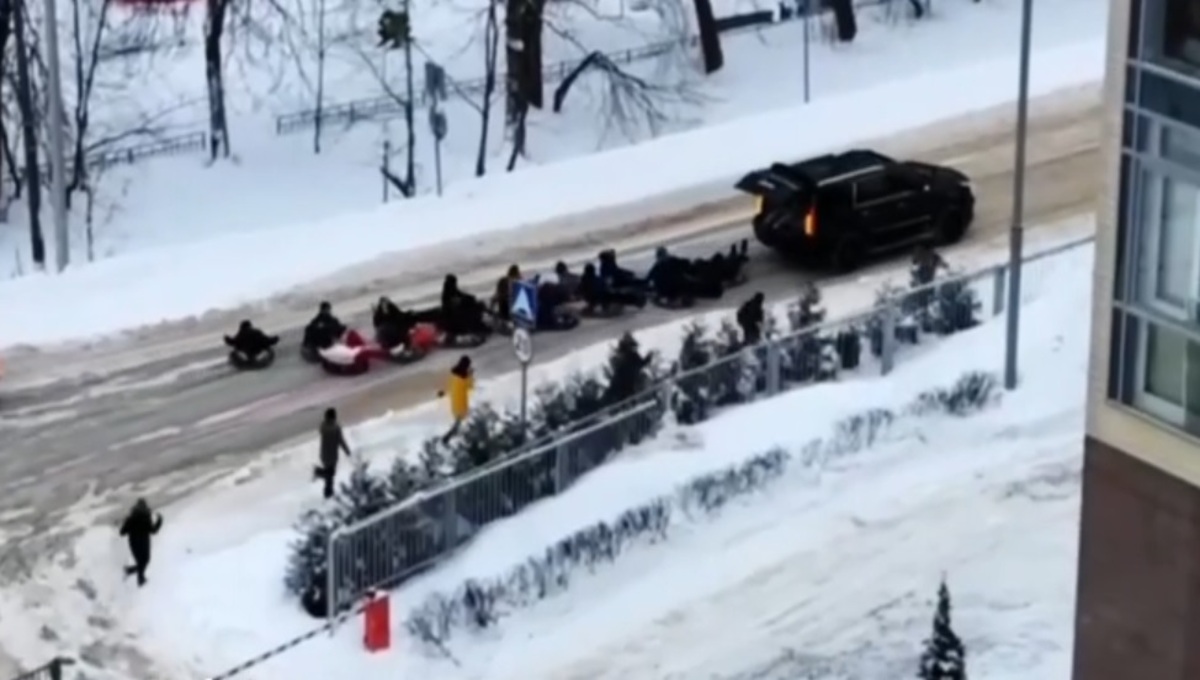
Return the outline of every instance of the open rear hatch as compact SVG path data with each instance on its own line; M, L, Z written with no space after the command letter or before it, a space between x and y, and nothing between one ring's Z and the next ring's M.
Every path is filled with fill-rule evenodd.
M801 198L811 190L810 181L785 164L776 163L767 168L750 172L735 184L736 189L765 199L771 203L779 203Z
M793 167L782 163L776 163L767 168L754 171L744 176L734 187L739 190L757 197L757 211L756 230L765 242L782 237L786 239L796 235L815 236L815 216L813 206L817 190L816 184L810 177Z

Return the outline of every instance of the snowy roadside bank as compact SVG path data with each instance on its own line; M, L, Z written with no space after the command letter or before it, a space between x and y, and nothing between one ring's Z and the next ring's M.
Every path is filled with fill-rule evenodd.
M0 284L0 302L7 314L0 346L64 342L245 305L303 287L358 289L384 273L425 274L456 254L471 252L473 257L514 250L530 250L632 236L664 227L654 216L730 212L710 219L745 219L745 208L712 208L730 195L730 182L748 169L780 159L804 157L970 115L961 125L978 127L980 116L1012 99L1008 80L1017 73L1012 59L1003 59L871 88L848 95L663 138L648 143L510 175L493 176L452 186L444 199L422 198L331 221L230 236L171 249L154 250L82 267L59 276L30 277ZM1039 53L1030 93L1040 96L1098 81L1103 67L1101 40ZM44 312L64 299L72 299L74 314L58 317ZM917 102L911 107L892 107L885 118L875 113L884 102ZM113 298L134 301L118 311L112 304ZM954 125L939 125L939 137L954 133ZM820 134L796 134L808 128Z

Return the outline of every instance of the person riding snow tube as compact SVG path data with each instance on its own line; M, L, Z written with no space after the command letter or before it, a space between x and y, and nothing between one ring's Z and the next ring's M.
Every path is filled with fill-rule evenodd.
M600 276L595 265L588 263L584 267L579 286L579 294L584 302L583 315L593 317L611 317L621 314L626 306L644 307L646 303L646 296L638 293L621 290L613 290Z
M599 275L606 287L613 291L631 293L645 293L647 288L647 282L632 272L622 268L617 263L615 250L609 249L599 253Z
M255 326L248 320L243 320L234 336L224 336L224 343L230 347L229 360L234 367L240 370L260 369L269 367L275 359L275 347L279 340L279 336L269 336Z
M444 280L442 294L442 304L439 309L416 313L418 321L436 321L444 337L443 342L446 346L463 347L471 347L483 344L494 330L486 321L487 307L475 297L458 289L457 276L447 275Z
M301 345L301 353L304 360L315 363L320 360L318 350L330 347L339 341L347 333L347 328L332 312L332 308L330 302L321 302L318 313L305 328Z
M390 359L405 363L421 358L426 352L416 352L410 344L410 335L417 324L416 314L410 311L402 310L385 296L380 298L374 307L372 319L377 343Z
M568 300L573 302L581 299L580 292L581 276L571 272L567 264L563 260L556 263L554 270L556 281L566 295Z
M569 302L569 295L563 287L556 282L547 281L540 284L537 289L537 330L552 331L561 331L573 329L579 325L580 320L578 316L567 309L563 309L563 305Z
M690 262L669 253L665 247L659 247L656 252L654 264L647 275L647 280L653 291L653 299L657 305L672 308L690 307L694 303L695 289L698 287L691 272L692 267Z
M692 272L700 281L708 286L709 295L697 294L703 297L719 297L724 289L744 284L747 279L744 272L745 266L748 262L748 241L744 240L740 243L731 244L728 252L718 251L708 258L701 258L692 261ZM716 281L720 284L719 293Z

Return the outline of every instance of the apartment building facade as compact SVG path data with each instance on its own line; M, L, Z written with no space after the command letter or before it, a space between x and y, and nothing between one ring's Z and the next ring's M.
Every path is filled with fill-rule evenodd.
M1073 680L1200 680L1200 0L1111 0L1102 148L1105 162L1101 201L1097 207L1097 240L1093 301L1093 325L1084 463Z

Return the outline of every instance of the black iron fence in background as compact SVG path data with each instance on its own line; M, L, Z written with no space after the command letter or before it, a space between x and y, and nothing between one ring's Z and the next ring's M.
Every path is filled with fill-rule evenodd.
M10 680L64 680L65 676L65 669L74 664L73 660L63 657L58 657L39 667L23 673Z
M385 120L402 114L404 99L395 96L379 95L323 105L319 110L321 124L342 124L348 127L357 123L375 120ZM721 33L737 33L778 27L804 17L805 13L795 8L809 6L803 2L793 4L790 10L787 2L780 2L781 11L778 15L773 11L758 11L716 19ZM655 43L604 53L615 64L626 65L658 57L681 47L694 47L699 39L695 36ZM317 123L318 108L308 108L276 115L276 135L289 135L312 127ZM543 81L548 84L560 82L583 61L582 57L551 63L543 68ZM456 80L452 90L460 96L483 92L485 77ZM854 7L891 6L893 0L857 0ZM417 107L427 105L427 95L421 82L414 86ZM826 12L823 3L812 2L813 16ZM503 82L504 74L497 74L497 82Z

